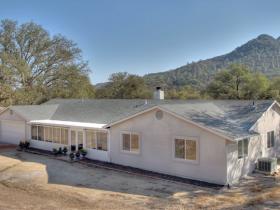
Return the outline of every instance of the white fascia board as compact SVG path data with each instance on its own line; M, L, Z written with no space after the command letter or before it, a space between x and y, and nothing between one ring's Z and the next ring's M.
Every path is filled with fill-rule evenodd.
M78 122L68 121L50 120L33 120L28 122L30 123L28 124L38 124L42 125L59 126L75 127L84 128L89 128L104 129L104 126L107 124L90 123Z

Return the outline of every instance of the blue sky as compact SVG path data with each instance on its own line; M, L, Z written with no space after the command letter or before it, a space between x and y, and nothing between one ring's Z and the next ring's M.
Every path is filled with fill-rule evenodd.
M163 71L178 67L187 63L223 54L229 52L238 46L259 35L265 33L276 37L280 37L280 0L165 0L56 0L0 0L0 19L13 19L21 23L29 21L33 21L41 25L53 35L59 33L76 42L83 52L84 59L88 60L92 72L90 76L93 83L104 82L111 73L122 71L140 75L153 72Z

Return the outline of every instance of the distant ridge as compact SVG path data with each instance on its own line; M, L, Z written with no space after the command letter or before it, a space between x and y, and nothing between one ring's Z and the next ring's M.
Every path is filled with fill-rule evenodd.
M209 83L213 77L213 75L222 69L226 68L233 63L240 63L245 65L254 71L263 73L269 77L276 76L280 75L280 37L277 39L269 35L263 34L256 38L251 40L227 54L196 62L191 63L170 71L148 74L144 76L145 82L151 87L159 86L172 88L179 87L186 85L189 85L198 89L204 87Z

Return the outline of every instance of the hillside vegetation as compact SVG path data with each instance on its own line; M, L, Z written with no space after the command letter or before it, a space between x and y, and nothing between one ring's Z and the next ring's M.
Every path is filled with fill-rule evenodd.
M205 88L214 77L216 73L223 69L228 68L232 64L243 64L248 68L255 72L266 74L270 78L276 75L280 75L280 38L276 39L271 36L263 34L230 52L230 53L209 59L191 63L180 67L176 69L164 72L149 74L145 75L144 79L147 85L151 87L160 86L168 88L178 88L187 85L197 89Z

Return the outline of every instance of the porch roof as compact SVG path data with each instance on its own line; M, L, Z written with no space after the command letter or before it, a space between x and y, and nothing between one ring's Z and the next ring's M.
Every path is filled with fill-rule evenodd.
M32 120L28 122L31 124L38 124L45 125L60 126L73 127L86 128L90 128L103 129L106 124L89 123L79 122L68 121L52 120Z

